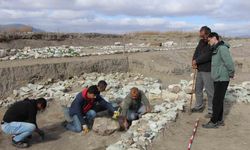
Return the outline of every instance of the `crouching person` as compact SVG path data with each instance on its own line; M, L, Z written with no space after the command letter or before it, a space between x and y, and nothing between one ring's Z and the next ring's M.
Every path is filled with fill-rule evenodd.
M93 109L96 104L99 103L100 105L108 110L113 113L115 111L111 104L104 100L99 94L100 93L96 85L94 85L87 88L83 89L83 91L77 94L69 109L69 115L71 119L71 121L65 124L65 128L71 131L75 132L79 132L84 131L82 132L86 133L91 129L94 122L95 116L96 118L96 113Z
M6 134L12 135L12 143L15 147L22 148L26 148L30 146L27 140L27 139L31 137L33 132L35 131L36 132L40 135L43 140L44 138L44 132L38 128L36 121L36 116L38 111L42 111L46 108L47 104L47 101L43 98L39 98L35 100L31 100L27 98L25 100L14 103L6 112L1 123L1 127L3 132Z
M121 117L122 115L129 123L130 124L133 120L137 120L138 119L144 114L151 111L151 107L149 102L143 91L142 91L135 87L134 87L130 89L130 94L128 94L124 100L122 107Z

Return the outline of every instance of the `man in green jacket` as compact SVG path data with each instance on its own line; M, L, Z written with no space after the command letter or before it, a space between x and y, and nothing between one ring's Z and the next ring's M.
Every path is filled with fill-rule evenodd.
M130 94L127 95L123 102L121 116L123 116L130 122L139 118L144 114L151 111L150 103L149 102L143 91L142 91L135 87L134 87L130 89Z
M230 78L234 78L235 68L234 70L234 65L229 49L229 45L222 41L220 41L219 36L217 33L213 32L209 35L208 39L209 43L210 44L212 48L210 49L213 51L212 60L211 70L213 81L214 79L214 86L213 107L213 112L211 120L206 124L203 125L204 128L218 128L218 126L223 125L224 125L223 118L223 111L224 99L228 85L229 85Z

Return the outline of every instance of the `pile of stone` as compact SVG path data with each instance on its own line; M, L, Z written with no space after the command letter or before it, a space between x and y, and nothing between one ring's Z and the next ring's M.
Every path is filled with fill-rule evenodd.
M178 110L183 110L183 108L185 104L185 100L179 100L172 102L168 99L164 99L164 101L159 105L155 105L153 109L152 113L148 113L144 115L138 120L132 122L132 124L129 129L126 133L122 134L120 140L114 144L110 145L107 149L108 150L143 150L147 149L150 144L152 144L153 140L159 133L161 131L166 128L167 124L171 122L175 121L178 113Z
M0 61L10 60L23 59L28 59L49 58L74 57L84 57L89 56L108 55L116 54L129 53L136 53L140 52L157 51L176 50L186 48L184 49L193 48L195 47L193 46L178 47L177 43L175 43L172 41L168 41L164 43L162 47L150 47L150 45L142 43L143 44L136 44L130 43L123 45L119 42L115 42L114 45L100 46L69 46L65 45L59 46L55 46L39 48L35 48L25 47L22 49L10 49L6 50L4 49L0 49Z
M119 146L119 149L127 149L131 148L138 149L146 149L152 142L155 136L170 122L175 120L178 112L178 110L183 110L184 105L189 96L183 89L189 84L183 81L179 84L170 85L167 89L163 89L161 83L157 80L153 78L145 77L141 74L125 73L104 74L94 73L89 74L85 74L79 77L74 77L68 80L60 81L56 82L51 79L37 84L29 84L17 90L14 90L12 96L3 101L0 105L5 107L10 105L16 101L20 100L26 97L32 98L43 97L47 99L53 99L62 104L68 106L73 101L74 97L82 88L95 84L101 80L106 80L109 84L106 92L102 94L106 100L117 104L121 102L129 92L130 88L134 87L134 86L145 92L151 102L157 101L161 104L158 105L154 105L152 112L145 115L137 121L134 121L132 125L128 131L122 135L118 142L112 145L110 145L108 149L115 149ZM101 135L109 135L115 132L119 127L116 121L106 118L96 118L93 128L93 131ZM77 91L72 90L76 87Z
M0 106L8 106L18 100L28 97L32 98L43 97L49 99L53 99L60 102L64 105L69 105L72 101L77 93L83 88L92 85L97 84L98 81L102 80L106 80L108 84L107 91L103 93L103 97L107 100L115 103L119 103L129 92L130 88L134 87L134 86L145 92L148 97L152 100L157 99L161 99L167 96L168 94L165 90L160 87L162 87L158 80L151 78L145 77L141 74L125 73L103 74L95 73L89 73L78 77L74 77L70 79L62 81L58 81L56 82L51 79L37 84L28 84L20 88L21 89L14 90L12 95L6 99L0 102Z
M242 84L236 85L230 85L228 88L225 98L226 101L232 102L249 103L250 103L250 81L244 81L246 82L242 82Z

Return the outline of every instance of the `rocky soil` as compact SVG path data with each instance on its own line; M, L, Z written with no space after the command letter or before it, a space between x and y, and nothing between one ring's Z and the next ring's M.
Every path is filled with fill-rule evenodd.
M26 97L46 97L49 101L49 108L43 115L39 115L39 125L47 132L45 143L40 143L38 137L34 136L32 149L42 150L47 149L77 149L82 148L92 150L98 150L107 149L111 150L122 149L136 150L141 149L186 149L195 119L200 118L202 124L208 122L202 117L207 113L189 115L185 112L189 102L192 83L190 75L192 71L190 65L193 52L197 42L196 35L181 33L177 35L173 33L163 34L148 34L136 33L124 36L118 35L88 34L83 35L77 34L64 35L46 34L42 35L29 33L18 35L1 35L0 50L0 73L1 77L0 90L0 119L8 106L14 102ZM109 84L107 91L102 95L115 106L121 102L131 87L136 86L145 91L153 106L153 112L143 116L140 120L134 122L130 129L126 132L117 132L117 121L104 117L97 118L92 132L87 135L69 133L59 125L64 118L60 105L68 105L73 100L75 95L84 87L95 83L104 78ZM248 136L249 122L250 80L249 76L250 70L250 53L249 49L250 43L249 39L242 39L228 38L227 40L232 46L231 50L236 66L236 79L231 81L226 97L226 126L216 131L199 130L192 149L237 149L247 149L250 145ZM15 149L9 144L10 139L0 131L0 146L4 149Z

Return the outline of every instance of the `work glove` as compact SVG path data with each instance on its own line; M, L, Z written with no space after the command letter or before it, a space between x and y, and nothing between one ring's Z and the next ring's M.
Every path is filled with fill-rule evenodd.
M120 115L120 112L118 111L114 111L112 118L116 120L117 120Z
M82 126L83 130L83 134L86 135L89 131L88 127L86 126L88 125L84 125Z

